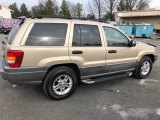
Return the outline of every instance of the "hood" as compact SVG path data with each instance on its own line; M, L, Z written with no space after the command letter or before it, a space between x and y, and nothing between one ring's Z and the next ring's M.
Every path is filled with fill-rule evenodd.
M156 46L149 43L137 42L136 48L137 46L137 52L143 52L149 54L149 53L154 54L156 54Z
M155 47L157 46L150 43L145 43L136 41L138 46L151 47L157 48Z

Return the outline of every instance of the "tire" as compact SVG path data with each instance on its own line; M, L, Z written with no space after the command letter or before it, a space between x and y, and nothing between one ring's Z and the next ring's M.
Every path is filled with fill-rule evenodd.
M78 78L75 72L71 68L63 66L59 66L61 67L57 67L51 70L46 76L43 82L43 88L46 95L50 98L54 100L61 100L65 99L69 97L73 94L76 89L78 82ZM67 83L62 83L65 82Z
M143 79L149 76L150 73L152 69L153 63L150 57L146 56L144 56L141 60L140 62L133 73L133 77L134 77L138 79ZM144 68L144 64L147 64L147 67L149 64L148 70L147 68L144 70L143 71Z

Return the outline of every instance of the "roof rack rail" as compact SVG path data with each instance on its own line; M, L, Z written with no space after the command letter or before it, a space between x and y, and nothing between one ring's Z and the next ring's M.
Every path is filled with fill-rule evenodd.
M94 19L83 17L81 18L71 18L73 19L86 20L94 21L106 23L108 22L104 19Z
M35 16L37 17L33 16L35 17L31 17L31 19L42 19L44 17L40 16Z
M94 19L83 17L77 17L63 16L35 16L37 17L33 16L35 17L31 17L31 19L36 19L49 18L58 18L67 19L71 19L84 20L89 20L93 21L102 22L106 23L107 22L103 19Z
M36 19L49 18L59 18L68 19L72 19L72 17L65 16L67 17L61 16L34 16L30 18L32 19Z
M74 19L72 17L68 16L50 16L46 18L58 18L69 19ZM45 18L47 17L43 17Z

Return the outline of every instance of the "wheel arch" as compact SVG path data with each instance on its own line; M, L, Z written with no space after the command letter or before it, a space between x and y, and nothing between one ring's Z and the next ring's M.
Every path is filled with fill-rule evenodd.
M152 54L146 54L148 55L143 55L149 57L152 61L154 64L155 58L156 57ZM143 58L143 57L142 56L142 58Z
M82 70L81 69L77 64L73 63L66 63L64 64L59 64L53 65L50 67L49 68L47 71L47 72L43 80L43 82L45 78L48 73L48 72L57 67L63 66L68 67L75 71L76 74L78 78L79 83L80 82L82 74Z

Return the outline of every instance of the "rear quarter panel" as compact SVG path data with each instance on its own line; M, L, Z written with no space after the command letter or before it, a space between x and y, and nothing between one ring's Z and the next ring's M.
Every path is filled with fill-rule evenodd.
M43 19L41 20L27 20L24 24L20 30L17 34L15 38L11 49L14 50L21 50L24 52L24 56L21 67L50 67L53 65L68 63L71 63L70 58L68 54L68 42L69 38L70 28L71 21L63 20L46 19L48 20ZM26 39L27 39L30 32L34 24L35 23L67 23L68 25L68 26L65 43L64 46L25 46Z
M24 52L24 56L23 61L21 67L49 67L56 64L63 64L67 62L70 62L70 59L68 55L68 47L28 47L22 46L24 47L18 47L17 46L18 50L22 50Z

